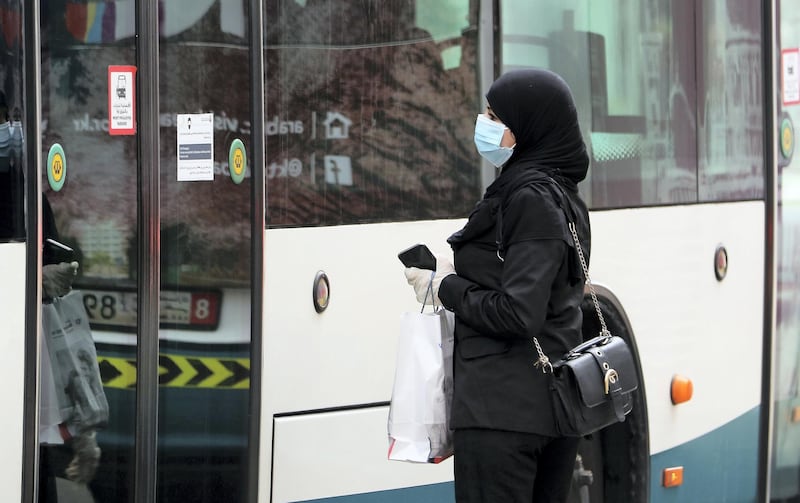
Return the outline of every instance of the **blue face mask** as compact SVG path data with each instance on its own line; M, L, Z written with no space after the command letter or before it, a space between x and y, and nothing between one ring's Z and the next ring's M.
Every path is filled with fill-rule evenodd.
M514 150L513 147L504 147L500 145L505 131L507 128L500 123L493 121L483 114L478 114L476 122L474 140L478 152L482 156L496 167L500 167L507 162L512 155Z

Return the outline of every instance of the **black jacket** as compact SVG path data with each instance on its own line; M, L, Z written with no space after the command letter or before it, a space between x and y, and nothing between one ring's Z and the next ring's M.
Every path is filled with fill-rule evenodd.
M582 274L562 206L566 205L574 217L587 261L589 250L589 222L587 209L575 191L559 189L547 175L530 178L531 170L510 170L504 178L504 190L495 193L490 189L471 214L466 226L448 239L454 251L456 275L446 276L440 287L439 296L444 306L455 312L454 396L452 410L451 428L486 428L556 436L547 384L550 377L534 366L538 356L532 338L537 337L545 353L554 360L581 341L583 284Z

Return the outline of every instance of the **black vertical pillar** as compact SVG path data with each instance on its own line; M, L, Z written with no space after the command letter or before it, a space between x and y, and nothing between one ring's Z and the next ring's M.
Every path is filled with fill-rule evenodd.
M23 41L24 129L25 149L23 156L25 184L25 205L26 211L25 224L26 246L25 355L23 443L22 502L35 503L38 499L37 481L39 457L38 422L38 406L39 402L38 383L39 338L41 267L41 220L40 216L41 200L41 157L40 114L41 92L40 17L39 2L23 2L22 7L23 27L22 31Z
M264 124L265 105L264 80L264 53L263 44L264 16L262 0L247 0L249 4L250 61L251 77L251 159L252 184L251 193L251 320L249 422L249 435L247 482L248 503L258 502L261 390L262 316L263 294L263 263L265 215L265 186L264 171L265 147Z
M138 325L135 448L135 503L153 503L156 499L157 436L158 400L158 349L160 269L159 148L159 16L158 0L138 0L136 4L137 101L138 105L137 129L138 143L138 292Z

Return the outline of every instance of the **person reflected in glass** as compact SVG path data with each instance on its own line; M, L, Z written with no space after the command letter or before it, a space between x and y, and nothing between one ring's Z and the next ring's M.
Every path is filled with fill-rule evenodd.
M559 435L550 405L549 379L532 340L536 336L545 354L554 360L582 341L583 273L564 212L570 211L588 261L590 229L587 209L576 188L587 174L589 159L580 129L573 97L563 78L547 70L525 69L505 73L494 82L486 95L488 107L477 117L474 140L479 153L501 171L470 215L466 225L447 239L454 253L454 266L448 255L440 254L432 281L433 302L455 312L454 391L450 428L454 430L455 497L457 503L551 503L567 501L579 440ZM432 272L409 267L404 271L420 302L425 302Z
M67 381L66 394L71 400L75 408L74 416L91 427L105 424L107 412L107 407L100 407L96 404L97 398L104 395L104 391L98 378L97 363L93 356L86 349L78 349L77 354L77 367L70 370Z
M4 93L0 90L0 240L23 240L25 235L24 222L24 180L21 162L23 139L19 110L15 110L13 120Z
M99 462L101 452L97 444L95 428L87 428L75 420L86 416L85 411L92 410L90 392L96 397L103 393L101 384L97 380L93 370L98 364L86 351L78 351L75 364L67 351L54 361L47 347L47 338L44 337L41 365L40 427L39 436L41 445L40 454L39 503L54 503L65 501L64 494L79 491L86 496L90 491L85 486L94 478ZM47 303L70 293L79 265L70 252L66 252L58 243L59 237L54 215L47 196L42 194L43 246L42 292L43 302ZM68 368L65 388L61 393L72 403L72 416L66 417L60 405L53 372L63 373ZM66 489L67 480L77 484L80 488Z

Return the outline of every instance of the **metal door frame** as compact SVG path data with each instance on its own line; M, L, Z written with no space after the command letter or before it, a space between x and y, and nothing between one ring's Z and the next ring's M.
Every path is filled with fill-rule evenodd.
M26 169L24 176L25 180L26 277L25 322L25 361L23 421L22 482L22 502L34 503L38 502L38 475L39 453L38 428L39 421L38 406L39 401L38 366L40 351L39 338L41 291L41 271L42 261L41 244L42 224L40 210L42 202L40 185L41 175L41 138L39 134L41 121L40 106L41 100L40 15L39 2L21 2L23 25L23 100L25 104L24 157Z
M157 127L139 127L137 159L138 239L138 323L134 486L134 503L151 503L156 500L156 462L157 457L160 258L160 173L159 82L159 53L158 0L138 0L135 5L138 124L155 124ZM41 157L41 99L40 10L38 2L25 2L22 7L23 33L26 158L26 211L27 247L25 373L25 389L22 488L22 502L36 503L38 499L38 469L39 465L38 418L39 386L38 377L41 282ZM264 223L265 210L264 145L264 107L263 9L262 0L247 0L250 22L249 26L252 142L251 149L251 322L248 466L246 472L249 503L258 501L260 425Z

